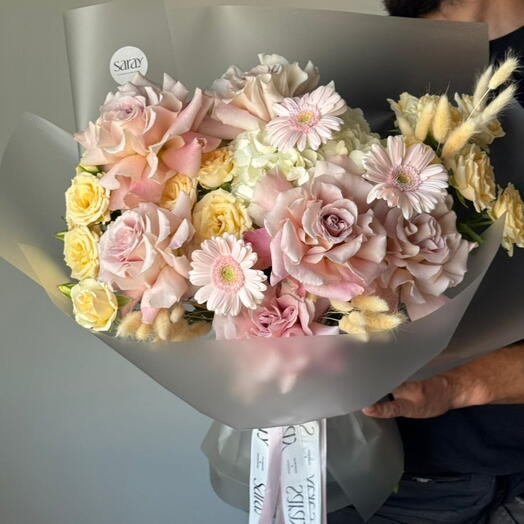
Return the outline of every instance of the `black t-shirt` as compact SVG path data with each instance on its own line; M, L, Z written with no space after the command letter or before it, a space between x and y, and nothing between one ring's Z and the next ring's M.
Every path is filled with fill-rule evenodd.
M499 406L491 405L474 407L451 411L442 416L423 420L399 418L398 423L405 449L405 468L407 472L423 475L442 475L458 473L478 473L494 475L524 474L524 405L513 405ZM516 31L489 43L492 60L502 60L511 47L524 61L524 26ZM524 80L522 71L515 76L519 86L518 100L524 107ZM524 260L524 253L519 252L513 257L511 269L515 271L515 264L522 267ZM512 180L524 195L524 173L519 173L519 180ZM503 252L499 253L494 265L510 263ZM510 180L504 180L506 173L497 172L497 178L504 185ZM520 288L524 278L520 274Z
M524 26L509 34L490 42L490 53L493 61L502 61L510 49L514 52L524 65ZM518 92L516 96L520 104L524 106L524 71L522 69L516 73L514 78L518 82L519 88Z

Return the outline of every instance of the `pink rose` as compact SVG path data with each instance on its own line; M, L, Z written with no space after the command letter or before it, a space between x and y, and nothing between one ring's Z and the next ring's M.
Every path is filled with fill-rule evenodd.
M198 130L210 107L212 100L197 89L191 101L187 101L188 92L183 85L166 75L162 88L150 83L139 74L132 82L120 87L117 92L108 94L97 121L89 124L88 129L74 137L85 149L82 160L84 164L104 166L105 173L101 183L113 192L110 205L111 210L132 208L140 202L158 202L166 179L176 171L193 177L200 168L202 153L214 150L220 143L220 139L202 134Z
M317 322L329 307L329 301L322 299L313 300L299 283L291 279L286 279L274 288L269 288L264 302L256 311L243 311L237 318L214 316L213 325L218 339L252 339L256 337L268 338L317 335L338 335L338 326L327 326ZM308 372L335 374L346 364L344 353L340 350L341 346L330 341L324 344L306 342L312 339L304 339L304 344L259 344L255 341L239 353L235 363L238 368L233 386L238 393L247 399L252 398L260 387L278 387L282 393L290 392L299 377Z
M293 279L286 279L275 287L270 287L267 292L263 303L255 310L245 310L237 317L227 317L215 315L213 325L218 339L240 339L258 337L286 337L297 336L330 335L338 334L338 328L321 324L317 321L327 310L330 302L322 298L314 301L308 295L302 285Z
M345 172L340 166L326 165L329 174L320 175L305 185L294 188L279 174L271 173L263 177L256 186L253 202L249 209L256 223L263 225L271 237L272 286L290 275L302 283L306 290L319 296L346 301L368 290L382 268L381 264L385 255L386 239L385 231L375 216L372 207L365 202L371 185L359 176Z
M100 239L100 280L109 284L114 288L121 290L136 300L140 300L144 321L151 321L159 308L168 308L180 300L188 289L188 280L189 262L185 256L174 254L190 240L194 232L191 223L191 200L185 193L181 194L171 212L149 203L142 203L135 209L126 211L110 225Z
M386 259L387 267L380 277L380 285L388 291L397 295L401 303L405 304L412 320L430 313L442 305L446 299L443 295L446 290L457 285L462 281L467 270L468 256L474 245L462 238L456 227L456 215L451 209L452 200L450 196L430 213L421 213L408 220L403 217L400 208L389 208L384 204L377 207L377 213L382 217L388 236L387 254Z
M222 77L214 82L208 94L214 97L215 101L211 115L212 119L206 121L203 125L203 132L209 132L225 138L234 138L239 133L246 130L256 129L262 123L266 123L275 117L274 108L275 103L280 103L286 97L300 96L312 90L317 86L319 79L319 71L310 61L303 70L298 63L291 64L284 58L278 55L267 55L259 54L260 64L247 72L243 72L236 66L231 66Z

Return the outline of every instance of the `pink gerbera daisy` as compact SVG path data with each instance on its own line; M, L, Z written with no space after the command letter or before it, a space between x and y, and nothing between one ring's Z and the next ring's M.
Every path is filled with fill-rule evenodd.
M279 104L275 104L274 111L278 116L267 124L266 130L269 142L278 149L284 152L295 146L302 152L308 144L311 149L316 150L323 144L332 137L334 131L340 130L343 121L336 116L345 112L347 108L345 102L335 90L332 82L326 86L321 86L299 98L286 98Z
M389 206L400 208L405 218L409 219L414 213L431 212L436 206L447 195L448 179L447 170L440 164L431 164L436 155L431 148L421 143L413 144L407 150L402 136L390 136L387 140L387 148L374 144L365 161L365 166L367 171L363 177L376 184L370 191L367 198L368 203L378 199L386 200Z
M253 251L250 245L230 234L219 237L215 237L202 243L201 248L193 252L189 278L192 284L199 288L194 297L199 304L205 303L208 309L220 315L228 315L235 316L239 314L242 306L249 309L255 309L263 300L266 287L265 283L266 277L262 271L251 269L257 260L257 255Z

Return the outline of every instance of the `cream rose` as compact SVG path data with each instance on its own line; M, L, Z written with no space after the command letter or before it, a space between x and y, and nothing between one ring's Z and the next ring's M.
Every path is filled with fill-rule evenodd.
M71 275L73 279L82 280L88 278L95 278L98 274L99 268L98 245L98 236L85 226L78 226L65 233L64 238L64 257L66 264L71 268Z
M204 153L202 157L202 165L197 176L198 182L204 187L208 189L214 189L233 179L233 159L231 151L227 148L220 148L208 153Z
M244 72L236 66L231 66L219 79L215 80L207 94L213 97L215 102L211 114L212 119L226 125L241 131L253 130L275 117L274 106L287 97L299 97L312 90L317 86L320 77L318 69L309 61L303 69L298 63L289 63L283 56L259 54L260 64L249 71Z
M496 220L506 213L506 218L504 231L503 235L502 246L507 250L509 255L512 256L514 245L524 249L524 204L518 190L510 183L500 194L497 200L493 206L488 212L492 219Z
M430 125L423 131L424 139L430 131L431 125L435 116L435 110L441 98L440 96L427 94L418 98L406 92L402 93L397 101L388 99L391 108L394 112L397 119L396 124L408 140L409 145L423 140L417 133L417 124L423 121L423 115L429 115L430 120L426 123ZM459 125L464 119L460 109L453 105L449 104L450 118L450 126L452 130ZM433 108L428 107L432 104ZM404 122L401 126L401 120Z
M118 310L118 304L116 296L110 289L107 284L99 282L93 278L89 278L81 281L71 289L71 296L75 318L78 324L86 328L96 331L108 331L116 317Z
M446 161L446 167L453 172L452 184L460 193L465 198L472 201L477 212L485 211L496 198L496 189L494 172L490 162L489 156L477 144L469 144L465 146L460 154Z
M206 194L195 206L193 212L193 224L195 228L198 239L203 240L229 233L239 237L253 225L244 205L230 193L221 189L219 189Z
M177 173L167 181L164 187L160 202L160 206L171 211L181 192L186 193L189 197L192 204L196 201L196 181L194 178L178 173Z
M71 184L66 193L66 220L69 228L76 226L86 226L102 222L109 221L109 207L110 191L101 185L98 177L92 174L85 172L79 172L73 179Z

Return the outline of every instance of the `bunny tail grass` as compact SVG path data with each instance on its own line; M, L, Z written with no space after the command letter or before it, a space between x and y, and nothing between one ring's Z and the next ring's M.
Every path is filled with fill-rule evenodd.
M154 329L158 338L162 341L166 341L170 339L172 324L170 320L170 312L166 309L161 309L157 315L154 322Z
M380 313L374 314L366 315L366 324L368 331L373 332L378 332L389 331L395 329L405 322L405 318L401 313L393 314Z
M473 107L480 108L483 101L486 95L489 90L488 86L493 73L493 66L490 64L480 76L476 84L473 96Z
M426 138L429 132L431 125L435 112L435 106L434 102L430 102L425 105L422 110L417 122L415 130L415 136L419 141L423 142Z
M142 342L149 340L154 335L153 324L141 323L136 332L135 337L137 340Z
M491 78L488 83L489 90L494 90L496 89L508 81L516 70L518 69L519 65L517 58L513 54L509 54L505 60L497 69L493 74Z
M381 312L386 312L390 310L386 301L380 297L372 295L359 295L361 296L354 297L351 302L354 306L360 310L365 311L376 313Z
M460 151L473 136L477 133L479 124L476 118L474 119L468 119L453 131L451 132L444 145L442 152L442 157L447 158L452 157Z
M432 127L432 133L435 139L440 143L444 143L445 140L450 130L451 124L451 113L449 101L447 95L442 95L438 102Z
M118 326L116 336L122 338L135 337L136 332L142 323L140 311L133 311L122 317L120 322Z
M515 84L512 84L507 87L494 98L485 108L482 112L480 116L482 124L486 125L497 117L512 101L514 97L516 92L516 88Z

